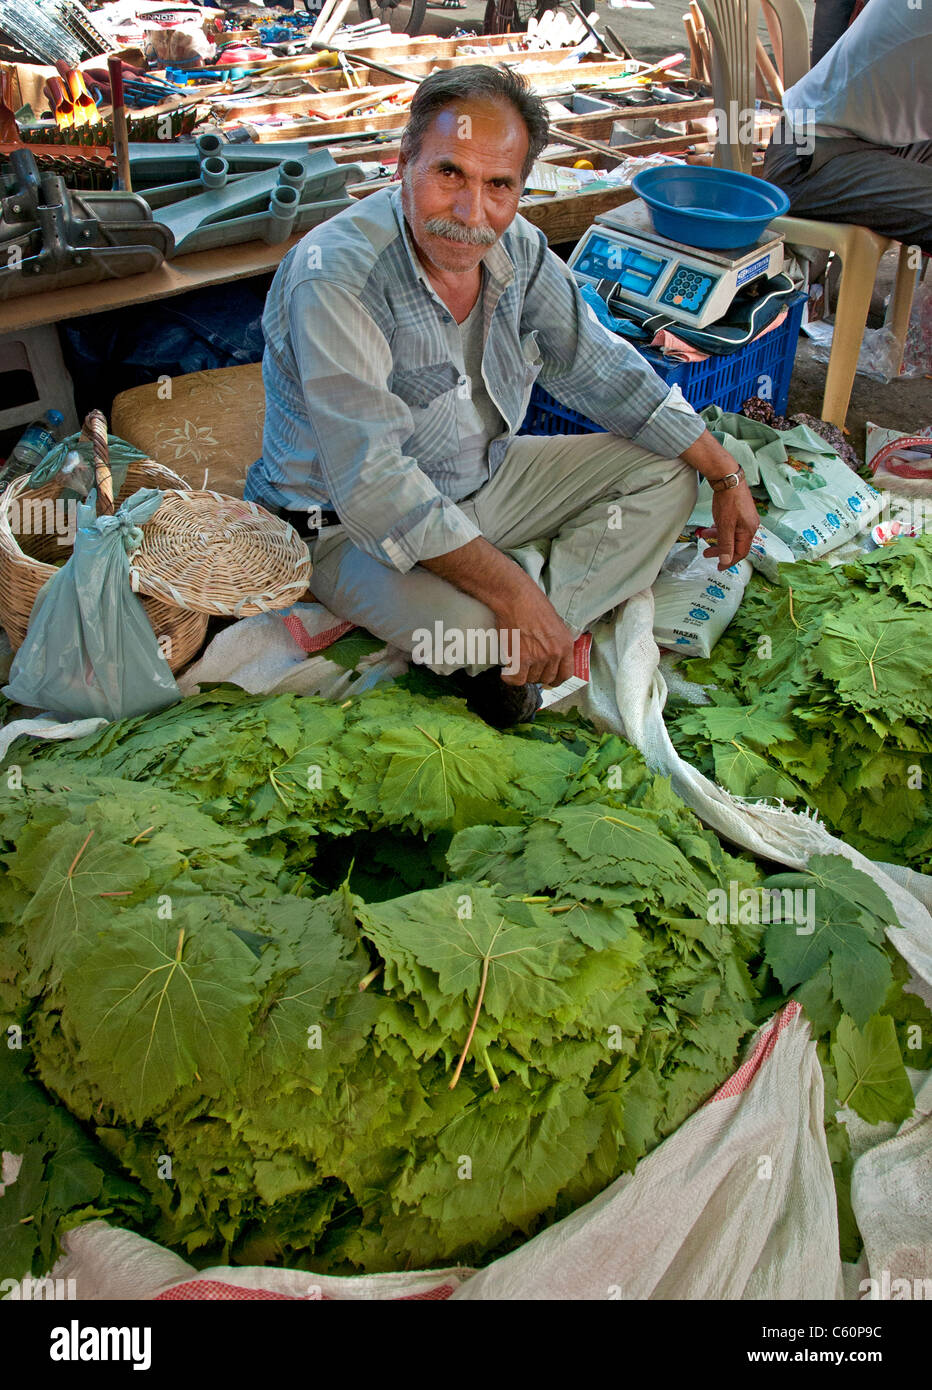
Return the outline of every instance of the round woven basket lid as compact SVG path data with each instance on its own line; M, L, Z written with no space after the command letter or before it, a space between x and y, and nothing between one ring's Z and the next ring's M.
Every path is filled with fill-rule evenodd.
M142 527L142 546L131 557L131 579L134 590L195 612L238 617L290 607L306 593L311 571L308 549L292 526L254 503L208 491L167 491L157 513Z

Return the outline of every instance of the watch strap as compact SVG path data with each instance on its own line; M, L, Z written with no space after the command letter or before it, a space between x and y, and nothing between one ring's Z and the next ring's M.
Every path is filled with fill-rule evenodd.
M743 468L739 467L737 470L718 479L710 482L710 486L714 493L732 489L738 486L741 481L746 477Z

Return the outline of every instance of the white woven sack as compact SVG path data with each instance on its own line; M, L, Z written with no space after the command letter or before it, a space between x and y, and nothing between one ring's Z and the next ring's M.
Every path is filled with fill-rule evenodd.
M900 1300L932 1300L932 1074L912 1073L914 1087L921 1080L914 1114L901 1125L868 1126L853 1115L847 1122L853 1152L857 1155L852 1174L852 1208L863 1239L867 1280L859 1281L858 1297Z

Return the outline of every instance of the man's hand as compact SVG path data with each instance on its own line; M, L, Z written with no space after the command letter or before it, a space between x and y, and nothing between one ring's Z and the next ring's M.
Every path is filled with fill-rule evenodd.
M759 518L754 501L746 482L742 478L737 487L713 492L713 528L698 531L701 537L715 541L715 546L703 553L708 557L719 557L718 569L722 572L748 555L753 537L759 525ZM736 471L737 465L732 457L707 430L690 447L683 451L682 458L711 483Z
M515 604L495 608L500 630L508 631L510 649L519 662L518 672L501 677L505 683L516 685L531 683L552 687L559 685L574 673L574 641L572 633L559 617L547 597L529 578L527 587Z
M703 553L707 557L718 557L718 571L725 570L748 555L753 537L760 523L760 519L752 496L746 482L742 480L737 487L713 493L713 528L699 530L699 535L716 543Z
M518 564L481 536L452 551L420 562L426 568L482 602L494 613L499 631L507 634L507 642L502 645L518 662L518 670L501 678L513 685L536 683L550 686L559 685L573 673L573 635L559 617L544 593Z

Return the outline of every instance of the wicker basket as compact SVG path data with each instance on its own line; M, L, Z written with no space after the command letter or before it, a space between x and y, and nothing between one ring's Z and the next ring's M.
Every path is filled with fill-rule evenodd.
M14 479L0 497L0 621L15 652L23 643L35 599L40 589L58 570L49 560L68 558L72 545L60 543L65 538L55 529L55 504L64 489L60 474L41 487L29 490L27 476ZM107 446L106 421L96 410L87 417L83 433L94 441L99 514L112 513L114 506L144 486L183 492L188 486L177 474L148 458L132 461L117 499L113 498L109 469L106 465ZM143 607L158 638L166 640L167 662L174 673L192 659L202 648L208 621L208 613L188 611L157 597L142 597ZM22 526L24 501L30 503L30 521L41 518L41 530ZM28 536L29 554L19 544Z
M143 542L132 558L131 577L135 590L154 599L218 616L238 618L288 608L307 594L311 568L307 546L291 525L256 504L209 491L167 491L162 504L143 529Z

